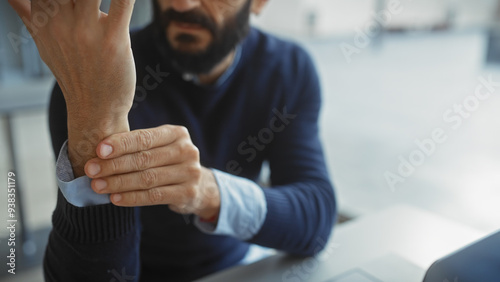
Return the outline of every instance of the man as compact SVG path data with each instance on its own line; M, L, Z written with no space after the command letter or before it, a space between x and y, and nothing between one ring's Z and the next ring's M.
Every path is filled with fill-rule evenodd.
M112 0L109 15L99 11L100 0L31 0L9 0L34 37L42 58L49 65L57 80L50 105L50 125L54 151L58 157L57 170L60 191L44 263L45 276L48 281L109 281L117 278L138 281L189 281L242 262L254 244L298 255L314 255L324 247L336 218L335 199L318 136L318 116L320 108L320 91L316 72L308 55L299 47L249 27L249 13L260 14L267 0L154 0L155 18L153 24L129 36L128 29L134 0ZM271 187L265 189L256 183L264 161L269 162ZM38 24L46 11L52 11L43 25Z

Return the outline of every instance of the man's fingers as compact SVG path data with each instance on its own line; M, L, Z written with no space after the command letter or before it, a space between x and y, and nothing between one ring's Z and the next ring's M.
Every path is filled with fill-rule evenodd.
M90 21L99 19L101 11L100 12L100 7L102 0L76 0L74 6L75 4L75 13L78 17L80 19L88 23L90 19Z
M71 17L73 6L73 0L31 0L33 1L25 0L8 0L10 4L22 20L30 32L34 36L33 32L35 32L49 23L52 19L60 16Z
M74 5L74 0L31 0L31 4L32 16L34 18L39 17L39 21L44 21L41 19L45 19L49 20L58 17L71 17Z
M181 185L172 185L174 186L160 187L151 189L143 191L136 191L116 194L112 194L110 198L113 204L118 206L127 207L135 207L157 205L161 204L166 205L173 203L179 203L185 200L182 191L185 187Z
M135 172L157 167L178 164L183 160L185 156L182 152L182 145L174 142L173 144L153 149L148 151L142 151L137 153L125 155L114 159L104 160L97 158L90 160L85 166L85 172L88 177L93 178L97 178L128 173Z
M123 28L127 32L128 32L131 19L135 2L135 0L112 0L111 3L108 15L108 19L112 27L119 30Z
M174 165L172 166L156 168L138 172L101 178L92 180L91 185L94 191L100 194L104 194L121 193L134 191L147 190L153 188L179 184L186 181L190 176L190 170L181 165Z
M23 21L26 19L30 19L31 17L31 2L28 0L8 0L9 3ZM27 24L26 21L25 24Z
M102 159L107 159L116 158L128 154L130 154L148 150L159 147L168 145L182 137L189 137L189 134L186 128L182 127L166 125L157 128L140 130L112 135L101 142L97 147L97 155Z

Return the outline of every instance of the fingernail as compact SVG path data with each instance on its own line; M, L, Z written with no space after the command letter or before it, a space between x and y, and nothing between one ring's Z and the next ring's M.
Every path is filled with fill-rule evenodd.
M101 146L100 153L102 157L106 157L110 155L111 155L112 151L113 153L113 149L110 145L106 145L106 144Z
M94 176L98 174L99 172L100 174L101 169L100 165L99 165L95 163L92 163L88 165L88 169L87 169L89 174L91 174L88 176Z
M99 180L101 179L95 181L94 185L96 189L96 190L101 191L107 187L107 182L103 180Z
M116 194L112 196L113 198L113 202L120 202L122 198L123 197L119 194Z

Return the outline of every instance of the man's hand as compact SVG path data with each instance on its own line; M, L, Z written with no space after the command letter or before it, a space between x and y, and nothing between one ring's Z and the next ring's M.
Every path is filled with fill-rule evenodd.
M114 204L120 206L133 206L168 205L173 211L184 214L194 213L204 219L210 219L218 215L220 208L220 196L217 184L212 172L200 165L199 152L192 142L187 129L179 126L166 125L157 128L116 134L104 139L97 147L97 157L86 163L85 170L88 177L93 178L92 187L99 194L112 194L111 199Z
M21 18L33 37L42 59L50 68L63 92L66 101L68 114L69 155L76 177L84 175L83 168L86 161L95 156L95 148L98 142L111 134L129 131L127 115L133 103L136 81L135 66L132 53L129 32L129 25L135 0L112 0L109 15L99 11L101 0L31 0L8 0Z

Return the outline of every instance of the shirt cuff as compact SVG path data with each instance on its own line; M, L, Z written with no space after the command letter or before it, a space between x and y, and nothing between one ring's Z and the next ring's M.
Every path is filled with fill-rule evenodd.
M221 203L220 211L217 225L212 223L202 222L198 216L195 219L194 225L203 232L208 234L217 235L225 235L234 237L241 240L248 240L258 233L263 224L267 214L267 205L264 193L261 188L255 183L247 179L235 176L218 170L212 169L214 174L220 191Z
M58 185L60 190L67 202L77 207L84 207L108 204L111 203L109 195L98 194L91 189L91 180L89 177L85 176L75 179L71 163L69 159L67 146L68 140L62 146L56 165L56 173Z

